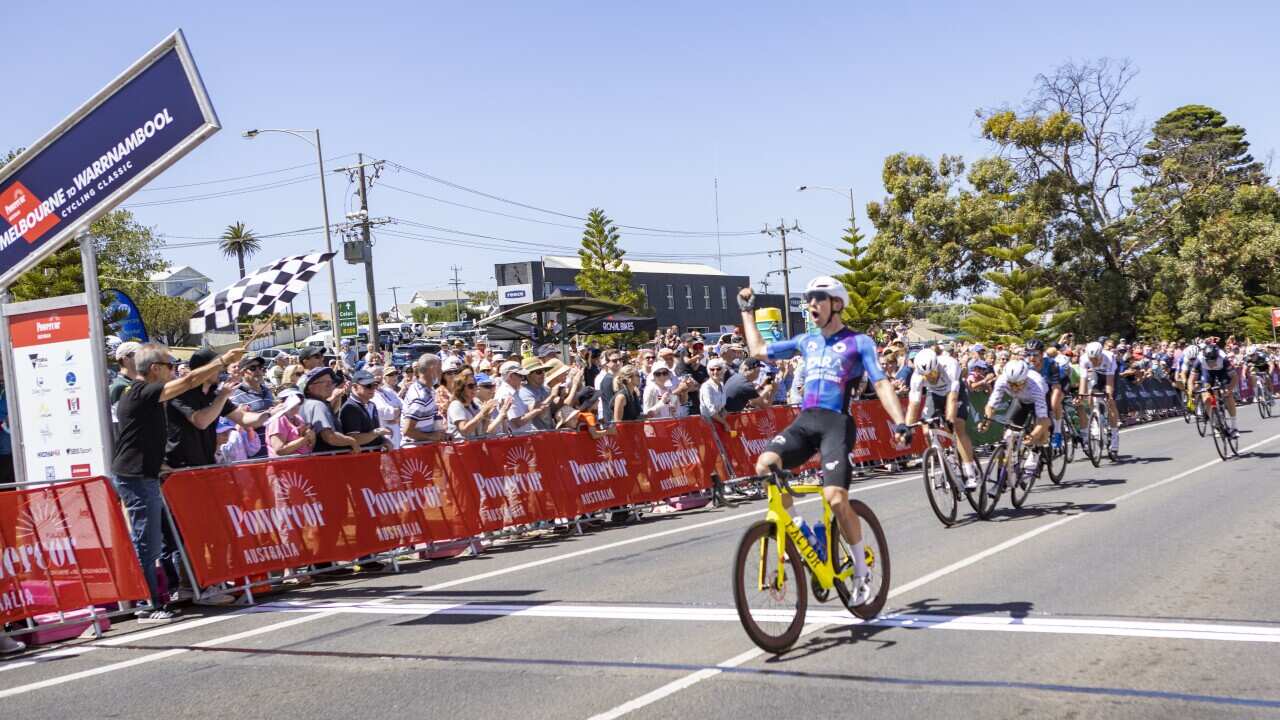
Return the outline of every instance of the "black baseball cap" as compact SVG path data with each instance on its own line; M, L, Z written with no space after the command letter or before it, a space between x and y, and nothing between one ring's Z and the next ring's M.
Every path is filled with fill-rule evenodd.
M188 362L188 366L190 370L195 370L208 364L219 358L219 354L210 347L204 346L195 351L190 358Z
M301 349L298 354L300 360L316 357L322 357L325 353L325 348L321 346L310 345Z
M746 359L741 362L741 369L748 370L762 366L764 363L757 358L752 357Z

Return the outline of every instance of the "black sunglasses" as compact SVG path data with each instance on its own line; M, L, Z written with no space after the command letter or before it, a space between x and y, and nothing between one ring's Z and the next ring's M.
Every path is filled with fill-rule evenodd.
M474 389L478 386L477 385L476 383L467 383L463 385L465 389Z
M831 298L830 294L824 291L815 290L806 292L803 297L805 302L814 301L820 302L828 300Z

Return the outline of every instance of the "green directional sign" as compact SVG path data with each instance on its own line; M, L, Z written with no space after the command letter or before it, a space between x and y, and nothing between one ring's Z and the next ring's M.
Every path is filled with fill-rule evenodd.
M338 318L339 338L354 337L358 334L358 324L356 306L355 301L341 301L337 303L338 309Z

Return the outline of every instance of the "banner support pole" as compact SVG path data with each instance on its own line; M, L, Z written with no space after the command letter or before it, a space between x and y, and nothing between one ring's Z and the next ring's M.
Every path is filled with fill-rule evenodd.
M100 442L103 449L103 457L109 471L114 456L114 436L108 390L106 382L107 370L102 312L102 299L98 273L97 257L92 239L86 227L78 233L82 265L94 376L93 386L99 408Z
M19 399L16 384L16 374L12 362L13 352L9 322L6 313L0 312L0 364L3 368L3 380L6 391L5 396L7 415L6 429L10 434L12 457L14 465L14 479L18 484L26 480L25 458L22 448L22 431L19 412ZM7 305L13 301L9 286L0 287L0 306Z

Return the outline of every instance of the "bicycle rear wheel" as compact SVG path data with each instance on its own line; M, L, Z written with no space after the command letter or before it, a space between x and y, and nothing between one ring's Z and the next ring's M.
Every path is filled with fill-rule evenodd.
M864 555L869 572L872 591L872 599L863 605L851 606L853 577L846 581L836 581L835 586L838 594L848 610L860 619L872 619L880 613L886 603L891 580L890 556L886 537L879 520L865 503L851 498L848 502L860 522ZM837 574L852 565L851 550L839 529L838 522L833 519L832 535L834 540L832 562Z
M1091 414L1087 431L1087 453L1091 462L1095 468L1100 467L1101 461L1106 451L1102 420L1099 413L1096 411Z
M796 642L803 628L808 599L805 567L794 545L788 540L786 550L785 579L779 583L779 558L775 524L760 520L748 528L739 543L733 569L734 599L739 618L749 638L761 649L777 654L784 652Z
M936 447L929 447L923 455L923 480L930 505L940 522L949 527L955 523L958 512L958 499L956 490L949 478L941 453Z
M1006 441L1002 439L1000 444L988 463L983 473L980 494L980 503L979 516L983 519L989 519L995 508L1004 489L1007 485L1007 479L1008 470L1006 460L1007 447Z

